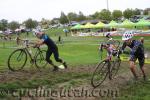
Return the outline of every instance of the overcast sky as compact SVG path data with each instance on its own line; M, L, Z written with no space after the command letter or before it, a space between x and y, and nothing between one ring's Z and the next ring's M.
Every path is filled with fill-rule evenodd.
M77 13L80 11L84 13L82 14L88 15L92 14L103 9L105 9L107 8L106 4L106 0L0 0L0 21L1 19L5 19L9 20L9 22L13 20L21 22L29 18L31 18L40 21L42 18L51 19L55 17L60 17L60 14L62 10L65 14L68 14L68 12L73 12ZM133 8L133 9L137 8L144 9L150 7L150 0L108 0L109 2L109 10L112 11L116 9L119 10L124 10L127 8Z

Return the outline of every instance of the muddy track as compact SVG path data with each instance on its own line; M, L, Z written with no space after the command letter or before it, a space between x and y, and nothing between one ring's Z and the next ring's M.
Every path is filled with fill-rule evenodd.
M14 72L8 70L2 71L0 73L0 83L7 83L17 81L24 81L34 79L41 79L46 76L53 75L60 75L73 73L91 73L93 72L96 65L83 65L79 66L74 66L67 68L69 69L64 70L60 70L57 72L51 72L52 68L47 68L40 71L39 71L35 69L27 69L22 71ZM106 79L105 81L101 86L97 88L95 88L100 90L102 89L106 89L119 90L119 88L128 85L133 79L133 77L128 67L123 65L127 65L127 63L122 63L120 70L117 76L112 80ZM85 83L84 84L80 84L80 86L71 86L75 89L81 89L83 88L87 90L91 90L95 89L91 86L90 81L90 77L86 78L88 79L85 78L85 82L82 78L79 77L79 78L73 80L83 80L81 81ZM71 98L65 97L63 98L53 98L49 99L47 98L49 100L86 100L99 100L103 98L99 97L78 97L73 99ZM62 89L66 84L67 86L68 82L64 83L56 83L57 89ZM32 98L33 99L26 98L22 98L22 100L46 100L46 98ZM146 71L147 75L150 71L150 69L148 69L149 65L145 65L146 69ZM60 77L62 76L57 76ZM139 75L140 77L140 74Z
M78 66L69 67L68 69L62 70L61 69L57 72L52 72L52 69L54 68L48 68L48 67L45 69L43 69L40 71L36 69L27 69L20 71L12 72L14 71L6 70L0 71L0 83L10 82L14 80L27 80L32 78L35 77L39 78L46 75L52 74L56 74L71 73L76 73L89 72L93 72L95 65L88 65L84 66L86 65L82 65L80 66L76 67Z

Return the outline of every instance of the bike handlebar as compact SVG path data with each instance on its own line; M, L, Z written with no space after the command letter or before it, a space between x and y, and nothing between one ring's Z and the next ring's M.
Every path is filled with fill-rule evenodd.
M35 44L37 43L31 42L27 39L20 39L18 36L16 39L17 45L19 41L23 41L23 42L25 46L25 47L29 48L30 47L36 48L40 47Z

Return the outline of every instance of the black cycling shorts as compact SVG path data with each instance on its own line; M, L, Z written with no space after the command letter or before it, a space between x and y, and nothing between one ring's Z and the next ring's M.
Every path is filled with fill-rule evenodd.
M141 68L144 64L145 60L144 54L139 54L141 55L133 55L130 57L130 61L134 61L135 62L138 58L139 65Z

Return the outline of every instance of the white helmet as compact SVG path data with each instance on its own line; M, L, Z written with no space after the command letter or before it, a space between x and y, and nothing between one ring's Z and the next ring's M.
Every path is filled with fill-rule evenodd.
M33 31L35 36L36 35L43 33L40 31L42 30L37 30L37 29Z
M127 40L132 38L133 36L133 32L131 31L127 31L123 34L122 39L123 40Z

